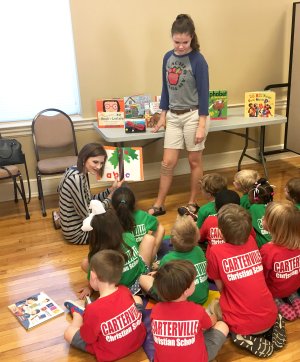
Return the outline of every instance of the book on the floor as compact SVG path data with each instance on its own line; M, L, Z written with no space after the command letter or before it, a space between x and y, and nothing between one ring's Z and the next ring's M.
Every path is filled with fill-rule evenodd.
M142 147L122 147L104 146L107 153L107 158L104 169L103 174L101 181L114 181L116 176L119 180L125 179L127 181L144 181L143 164L143 158Z
M254 91L245 93L245 98L244 117L264 117L266 118L275 116L275 91Z
M97 114L98 126L100 128L124 128L124 99L102 99L96 101Z
M9 309L22 325L26 330L28 330L36 326L60 315L64 313L63 309L61 309L45 292L41 292L30 296L13 304L8 306Z
M210 119L215 120L227 119L227 111L228 105L227 90L210 90L209 93L209 111Z

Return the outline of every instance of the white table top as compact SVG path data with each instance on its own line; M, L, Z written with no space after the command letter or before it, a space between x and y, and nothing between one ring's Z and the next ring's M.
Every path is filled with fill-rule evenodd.
M287 122L286 116L276 115L270 118L245 118L242 112L244 111L240 109L229 109L228 115L227 119L223 120L211 120L210 123L209 132L222 131L227 131L236 129L258 127L271 125L282 124ZM97 123L93 123L94 127L104 139L105 141L110 142L123 142L155 139L164 137L165 131L161 130L156 133L152 133L151 129L147 129L145 133L125 133L124 128L98 128Z

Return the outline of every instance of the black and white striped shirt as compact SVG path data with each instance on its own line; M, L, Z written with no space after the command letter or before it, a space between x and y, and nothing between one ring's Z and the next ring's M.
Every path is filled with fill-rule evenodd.
M86 244L88 239L88 232L81 231L81 228L83 221L90 213L89 208L90 201L93 199L97 199L103 203L105 209L108 209L110 205L110 200L107 198L110 193L109 189L96 195L92 195L90 191L87 176L84 174L79 172L76 167L72 167L67 169L62 179L58 188L59 198L60 219L61 227L64 237L68 242L76 244Z

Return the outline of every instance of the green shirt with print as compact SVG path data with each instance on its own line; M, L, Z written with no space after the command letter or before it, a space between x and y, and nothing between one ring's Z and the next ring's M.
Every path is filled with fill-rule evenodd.
M128 287L132 286L138 277L142 274L146 272L146 266L139 254L139 250L138 245L132 233L125 232L123 235L123 239L126 244L131 248L131 250L123 246L123 251L127 254L128 259L124 266L121 279L119 283Z
M160 263L160 267L170 261L175 260L188 260L193 263L196 269L197 273L195 280L195 290L193 294L187 299L196 303L201 304L205 303L208 297L209 285L207 279L207 262L203 251L199 246L195 246L192 250L188 252L184 252L172 251L167 254L161 259Z
M133 212L133 216L135 223L135 228L133 232L133 234L137 243L140 244L145 234L148 234L149 231L156 231L158 226L158 221L156 217L142 210L137 210Z
M262 223L266 208L267 205L261 204L252 204L249 210L251 215L252 221L252 225L255 231L256 235L256 241L259 248L260 248L265 244L271 241L271 237L270 233L263 228L263 223Z
M200 228L207 217L211 215L215 215L216 213L215 205L215 201L210 201L212 202L209 202L200 207L200 208L198 211L198 217L197 224L198 228Z

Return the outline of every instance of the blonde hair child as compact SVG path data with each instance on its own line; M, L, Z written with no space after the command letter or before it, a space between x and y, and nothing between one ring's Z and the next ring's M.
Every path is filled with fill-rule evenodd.
M234 179L233 184L235 188L237 191L242 193L243 194L240 200L240 205L246 209L248 210L249 209L251 205L248 194L251 189L252 189L254 184L258 181L259 177L258 171L249 169L245 169L240 171L239 171L234 175Z
M297 291L300 286L299 270L300 262L300 211L290 202L286 201L281 203L275 202L268 204L264 219L264 226L270 233L272 238L270 243L264 245L261 249L262 260L264 268L264 272L267 284L274 298L280 313L288 320L293 320L300 317L300 298ZM282 298L287 298L285 302Z

